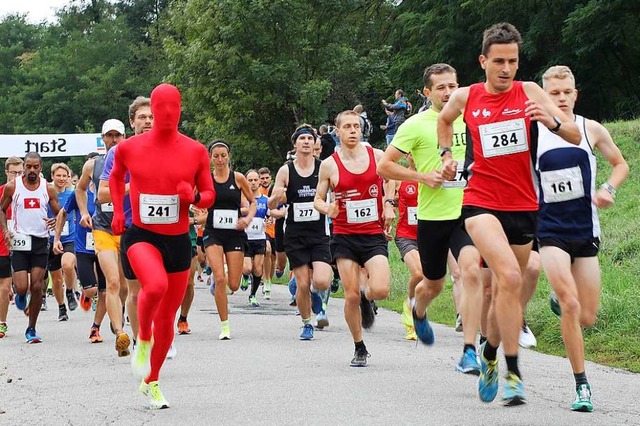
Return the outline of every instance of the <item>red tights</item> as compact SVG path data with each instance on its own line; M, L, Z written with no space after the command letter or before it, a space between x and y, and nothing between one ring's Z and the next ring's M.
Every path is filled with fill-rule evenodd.
M159 373L174 337L174 323L177 310L181 305L185 294L189 274L189 270L173 273L166 272L160 252L152 244L140 242L134 244L128 249L127 254L131 266L141 285L137 303L139 327L138 340L150 341L152 336L154 341L151 354L151 373L145 380L147 383L158 380Z

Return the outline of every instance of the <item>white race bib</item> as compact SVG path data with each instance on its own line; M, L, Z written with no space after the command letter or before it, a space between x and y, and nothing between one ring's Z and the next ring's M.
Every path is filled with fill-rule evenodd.
M464 189L467 185L467 180L463 178L464 164L459 162L457 167L455 179L451 180L447 180L442 183L442 188L447 189Z
M579 166L564 169L541 172L541 184L545 203L553 203L566 201L581 198L585 196L582 174Z
M483 153L485 158L511 154L528 151L528 145L526 128L524 118L482 125L478 126Z
M26 235L17 233L13 235L12 242L12 251L31 251L32 245L32 240L30 235Z
M170 224L177 223L179 218L179 199L178 195L162 195L140 194L139 203L139 207L140 219L143 224Z
M377 198L354 201L346 201L347 223L363 223L374 222L379 219L377 204Z
M213 228L218 229L236 229L238 218L238 211L229 209L213 209Z
M113 213L114 211L113 203L111 202L107 203L104 203L100 204L100 208L102 212L109 213Z
M95 243L94 238L92 232L87 232L86 237L85 243L85 247L88 251L89 250L95 251Z
M418 207L407 207L407 220L408 224L414 226L418 224L417 213Z
M320 214L313 206L313 202L303 202L301 203L294 203L293 206L294 218L294 222L303 222L318 221L320 218Z
M264 218L254 217L251 222L250 224L245 230L247 234L255 235L259 235L263 234L264 230Z
M14 224L14 223L13 219L7 219L7 228L10 232L13 235L15 231Z
M69 222L67 221L65 221L63 228L60 235L63 236L68 236L69 234ZM51 236L55 236L55 229L51 229L49 232L50 237Z

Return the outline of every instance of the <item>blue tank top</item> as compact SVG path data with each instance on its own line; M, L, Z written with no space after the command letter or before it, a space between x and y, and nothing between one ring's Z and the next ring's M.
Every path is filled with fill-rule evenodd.
M76 217L75 213L71 213L67 210L68 215L67 218L67 222L64 226L60 239L61 243L65 244L66 243L75 241L76 221ZM69 189L65 189L64 191L58 194L58 201L60 206L64 206L72 195L74 195L74 191ZM47 214L49 218L55 217L49 205L47 209ZM51 230L50 233L49 239L52 244L54 237L55 231Z
M600 237L600 226L596 208L592 201L595 194L596 158L586 134L586 122L584 117L575 115L575 121L582 135L582 139L579 145L574 145L549 131L545 126L538 123L539 134L536 170L540 180L538 227L537 238L558 238L568 240L585 240Z
M74 241L75 247L75 251L78 253L94 254L92 233L90 228L86 228L80 225L81 216L80 213L76 198L76 193L74 190L63 207L69 216L74 215L75 217L75 237ZM95 209L95 195L89 190L87 190L87 205L88 213L93 216ZM92 244L87 247L87 243Z

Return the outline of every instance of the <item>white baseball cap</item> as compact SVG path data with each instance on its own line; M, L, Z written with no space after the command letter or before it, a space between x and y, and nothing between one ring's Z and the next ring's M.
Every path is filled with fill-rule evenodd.
M115 119L110 119L106 121L105 121L102 127L102 132L101 134L103 135L107 133L112 130L114 130L118 132L123 135L125 135L125 127L123 123L119 120Z

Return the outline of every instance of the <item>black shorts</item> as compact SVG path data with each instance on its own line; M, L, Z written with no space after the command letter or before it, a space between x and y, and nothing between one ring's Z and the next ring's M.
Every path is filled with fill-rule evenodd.
M423 274L428 280L438 280L442 278L446 275L447 267L447 258L450 249L457 261L460 252L462 248L468 245L473 245L472 240L463 228L462 223L462 218L451 220L434 221L424 220L418 220L417 238Z
M312 237L306 236L296 236L285 233L284 244L285 250L284 250L289 262L289 268L292 269L306 265L311 266L313 262L323 262L331 265L331 257L330 240L329 236L321 235Z
M93 288L97 286L99 291L106 291L106 280L99 263L96 254L78 252L76 253L77 263L78 278L83 289Z
M334 261L340 258L344 258L352 260L363 266L369 260L375 256L380 255L388 257L388 244L384 234L374 234L370 235L364 234L350 235L338 234L334 234L330 244L332 256Z
M204 230L203 243L205 248L212 245L217 245L222 246L225 253L229 252L238 251L245 252L247 249L247 239L245 231L227 230Z
M268 247L270 248L271 254L275 256L275 239L270 236L267 233L266 238L266 240L269 245Z
M0 278L8 278L12 276L11 265L11 260L10 256L1 256L0 259Z
M197 256L198 252L197 251L197 246L191 245L191 257L192 259Z
M571 263L575 262L575 258L582 257L596 257L599 251L600 239L598 238L594 238L583 240L571 240L549 237L547 238L539 238L538 241L540 247L551 246L559 248L569 254L571 259Z
M161 255L166 272L171 273L186 271L190 269L191 261L191 241L188 233L177 235L164 235L149 231L136 226L132 225L122 237L121 249L124 254L135 244L141 242L148 243L157 248ZM121 260L125 277L130 280L136 279L136 276L126 255L122 255Z
M11 254L11 265L14 272L25 271L31 271L32 268L36 267L46 269L48 261L49 251L49 238L40 238L31 236L31 243L32 247L31 251L19 251L13 250Z
M57 271L61 269L61 263L62 257L64 253L70 253L75 254L75 242L67 242L63 244L63 254L57 254L53 253L53 246L51 243L48 258L48 262L47 267L48 271Z
M498 211L472 206L462 206L462 216L464 220L476 216L483 214L490 214L497 218L501 224L510 245L525 245L530 243L534 240L537 224L537 211Z
M400 253L402 261L404 262L404 258L410 251L414 250L418 250L418 245L417 240L412 239L408 238L399 237L395 237L394 241Z
M275 225L275 252L285 252L284 239L284 226L285 218L281 218L276 220Z
M243 256L252 258L256 255L264 255L266 252L266 240L247 240L247 249Z
M196 241L196 245L200 247L204 253L204 248L203 237L201 236L197 236Z

